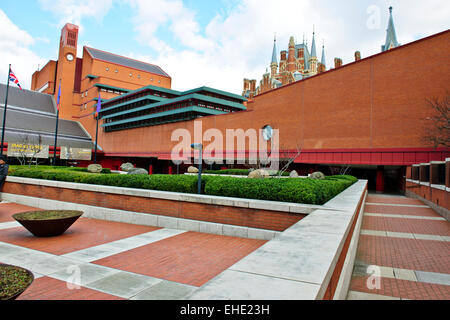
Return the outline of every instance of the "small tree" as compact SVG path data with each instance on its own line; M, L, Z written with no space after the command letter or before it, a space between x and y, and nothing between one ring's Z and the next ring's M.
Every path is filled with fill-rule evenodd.
M423 138L424 142L431 144L435 147L443 146L444 147L450 147L450 94L448 90L447 90L446 94L441 100L437 98L426 99L427 106L432 110L433 116L426 118L426 128L427 134Z
M35 139L31 139L29 135L21 135L21 137L18 142L22 144L22 146L32 145L34 146L31 155L28 151L27 148L23 147L18 150L18 155L14 156L19 160L20 165L24 165L28 164L29 168L33 162L33 158L37 166L38 162L38 158L37 156L40 151L41 151L42 145L42 136L40 135Z

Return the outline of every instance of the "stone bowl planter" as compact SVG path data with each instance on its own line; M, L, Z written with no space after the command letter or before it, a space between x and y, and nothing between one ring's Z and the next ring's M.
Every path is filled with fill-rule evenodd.
M60 235L64 233L83 213L82 211L64 210L48 210L46 211L31 211L14 214L12 217L21 224L36 237L48 237Z
M5 264L0 264L0 300L14 300L22 294L31 284L34 280L34 276L32 272L26 269L16 266Z

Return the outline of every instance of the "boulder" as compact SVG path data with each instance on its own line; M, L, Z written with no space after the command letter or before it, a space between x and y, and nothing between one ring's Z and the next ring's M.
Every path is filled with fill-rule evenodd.
M89 172L94 173L100 173L102 170L102 166L99 164L90 164L87 169Z
M187 170L188 173L197 173L199 172L198 168L193 166L189 166Z
M128 162L127 163L123 163L120 167L121 171L125 171L127 172L133 169L134 169L134 168L133 164L132 164Z
M294 170L292 170L289 175L289 177L294 178L295 178L299 177L298 173Z
M140 168L134 168L130 170L126 173L129 174L144 174L148 175L148 171L146 169Z
M311 174L308 177L311 179L325 179L325 175L321 172L315 172Z
M254 170L248 174L248 178L262 178L269 177L269 173L266 170L262 169L256 169L258 170Z

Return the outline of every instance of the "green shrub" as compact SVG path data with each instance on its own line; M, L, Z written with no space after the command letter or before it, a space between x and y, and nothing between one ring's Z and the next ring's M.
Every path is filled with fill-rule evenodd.
M204 190L205 194L212 195L256 199L310 204L323 204L344 190L354 182L344 179L315 180L311 179L238 179L230 177L208 177Z
M202 170L203 173L211 174L230 175L243 175L247 176L249 173L250 172L249 169L225 169L221 170ZM289 172L284 172L283 171L282 176L289 176Z
M324 204L358 180L352 176L330 176L323 180L306 179L302 178L294 179L279 179L275 178L257 179L248 179L218 176L202 176L202 193L209 195L266 200L297 203L314 204ZM10 175L30 178L103 185L131 188L136 188L187 193L197 193L197 175L164 175L160 174L150 175L135 175L91 173L84 170L76 170L84 168L63 168L47 167L29 168L25 166L14 166L10 171Z

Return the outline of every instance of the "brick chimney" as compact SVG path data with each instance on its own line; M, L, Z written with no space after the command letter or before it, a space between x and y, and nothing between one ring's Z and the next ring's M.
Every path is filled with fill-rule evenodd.
M335 58L334 61L335 63L335 67L336 69L342 66L342 59L338 58Z
M356 51L355 54L355 61L361 60L361 53L358 51Z

